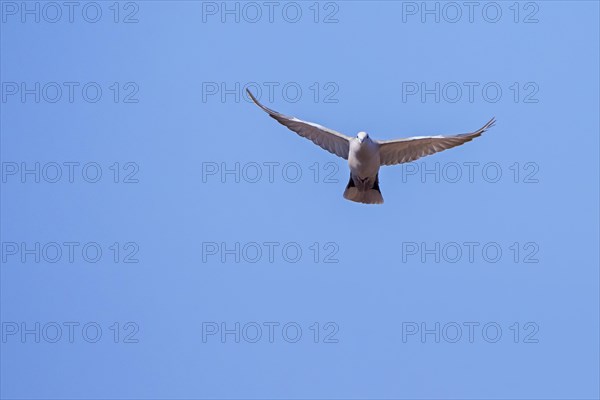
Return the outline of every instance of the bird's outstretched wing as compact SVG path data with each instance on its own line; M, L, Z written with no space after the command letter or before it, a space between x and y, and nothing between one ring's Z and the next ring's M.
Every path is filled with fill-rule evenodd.
M314 123L303 121L297 118L281 114L264 106L255 98L251 92L247 89L249 95L256 105L257 105L280 123L301 136L310 140L322 148L342 158L347 159L349 151L349 142L351 138L335 131Z
M413 161L421 157L429 155L461 145L472 140L480 135L495 124L495 118L492 118L490 121L477 131L470 133L446 136L414 137L394 140L382 141L377 141L380 145L380 165L391 165L405 163Z

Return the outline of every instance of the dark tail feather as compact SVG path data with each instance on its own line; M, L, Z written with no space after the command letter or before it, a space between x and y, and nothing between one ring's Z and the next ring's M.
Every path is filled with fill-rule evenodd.
M378 178L377 174L373 187L371 189L364 191L359 191L356 187L353 180L350 174L350 179L347 185L343 196L348 200L361 203L368 204L382 204L384 201L380 191Z

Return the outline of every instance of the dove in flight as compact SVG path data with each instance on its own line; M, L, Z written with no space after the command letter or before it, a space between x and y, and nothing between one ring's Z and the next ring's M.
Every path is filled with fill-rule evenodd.
M383 204L383 198L380 191L378 174L380 166L400 164L411 162L425 156L458 146L470 141L479 136L496 123L494 117L481 128L471 133L443 136L423 136L381 141L371 139L366 132L359 132L355 138L347 136L317 124L281 114L262 105L247 88L247 91L253 102L277 121L299 135L310 140L322 148L348 161L350 172L350 178L343 195L347 200L368 204Z

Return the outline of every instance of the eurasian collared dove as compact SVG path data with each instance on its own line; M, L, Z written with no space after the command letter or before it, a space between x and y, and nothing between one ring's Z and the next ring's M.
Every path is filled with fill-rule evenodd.
M347 159L350 170L350 178L343 195L347 200L368 204L382 204L383 200L379 186L378 172L381 165L392 165L410 162L428 155L464 144L479 136L495 124L495 117L477 131L470 133L446 136L424 136L382 141L372 140L366 132L360 132L353 138L317 124L301 120L297 118L281 114L262 105L247 88L248 93L254 103L280 123L301 136L310 140L322 148L342 158Z

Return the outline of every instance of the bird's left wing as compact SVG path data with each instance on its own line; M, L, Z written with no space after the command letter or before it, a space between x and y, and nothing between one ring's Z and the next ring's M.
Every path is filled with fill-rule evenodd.
M299 135L310 140L322 148L344 159L348 159L350 137L349 137L330 129L314 123L303 121L294 117L286 116L268 108L262 105L247 88L247 92L256 105L265 111L273 118Z
M496 119L492 118L489 122L477 131L470 133L446 136L415 137L385 141L378 141L380 148L380 165L391 165L405 163L413 161L421 157L429 155L458 146L470 141L479 136L494 125Z

